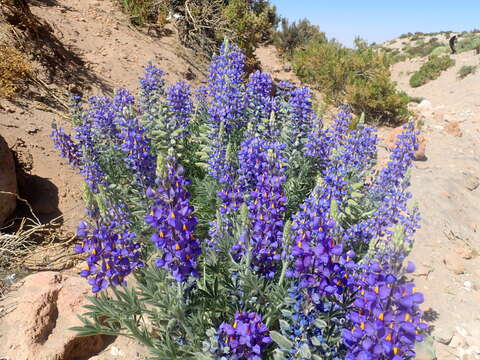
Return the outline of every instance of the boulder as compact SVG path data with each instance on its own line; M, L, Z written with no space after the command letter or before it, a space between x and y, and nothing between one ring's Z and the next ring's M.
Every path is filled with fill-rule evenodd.
M13 155L3 137L0 134L0 227L11 214L15 211L16 205L17 184L15 166ZM3 192L11 193L13 194L6 194Z
M0 333L2 337L0 344L0 353L3 360L67 360L89 358L102 350L111 342L112 338L104 335L97 335L85 337L77 337L69 328L82 325L77 315L87 311L82 307L89 302L86 297L91 292L88 284L83 278L72 276L65 276L58 272L42 272L27 276L17 290L11 292L0 303L0 308L11 309L0 321Z

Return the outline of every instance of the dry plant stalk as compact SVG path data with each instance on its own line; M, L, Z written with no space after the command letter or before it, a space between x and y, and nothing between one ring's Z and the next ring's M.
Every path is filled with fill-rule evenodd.
M28 206L33 218L22 218L19 226L14 234L3 233L0 227L0 269L4 270L6 269L11 270L21 268L32 270L61 270L73 266L76 260L82 259L74 253L72 244L76 239L76 235L61 234L58 230L62 216L56 218L47 223L43 224L36 216L28 201L15 194L8 192L0 191L0 193L5 193L15 195L18 200L22 201Z
M30 78L31 70L31 66L29 63L21 53L12 47L4 44L0 44L0 97L12 97L18 89L20 85Z

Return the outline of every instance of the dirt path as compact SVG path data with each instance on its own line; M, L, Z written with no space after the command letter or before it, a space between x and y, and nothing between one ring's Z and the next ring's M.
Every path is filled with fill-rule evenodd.
M420 291L425 294L425 309L432 325L438 359L446 360L461 359L480 359L480 190L479 186L480 166L480 74L471 75L463 80L458 80L456 76L458 69L463 65L478 64L480 57L469 51L455 56L457 64L442 74L440 78L416 89L411 89L408 84L409 73L421 66L417 60L396 64L393 70L393 77L399 82L399 87L412 96L420 96L428 100L416 107L424 124L423 131L428 143L426 154L428 158L426 162L416 162L412 174L412 190L414 199L418 204L422 217L420 229L415 238L415 244L410 257L417 265L415 280Z

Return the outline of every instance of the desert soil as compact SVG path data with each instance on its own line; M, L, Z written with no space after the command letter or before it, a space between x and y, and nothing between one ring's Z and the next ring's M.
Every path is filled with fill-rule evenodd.
M478 64L480 57L470 52L455 56L456 66L448 70L438 79L414 90L408 84L409 75L426 60L416 59L396 64L392 70L392 78L410 95L427 99L413 109L423 124L422 132L427 141L426 161L415 163L411 174L413 198L418 205L422 216L421 223L410 258L418 266L413 278L426 300L424 308L432 327L433 345L439 360L480 359L480 190L479 186L480 166L480 72L458 81L456 73L462 65ZM58 39L71 51L84 60L85 66L94 77L89 89L83 89L84 95L111 93L114 87L136 89L143 65L152 60L168 73L167 82L171 83L176 79L194 78L193 82L196 86L205 79L204 66L178 44L175 33L159 37L151 37L128 26L128 21L113 0L60 0L37 2L32 7L33 12L52 26ZM32 174L39 178L37 195L32 199L34 209L45 216L63 215L65 231L73 231L84 212L81 197L81 178L60 158L49 137L52 120L70 129L69 121L57 112L50 111L38 102L28 101L17 103L0 101L0 131L10 145L20 152L30 153L33 159ZM298 83L289 65L282 62L272 46L259 49L257 53L265 70L279 80L288 80ZM119 338L94 359L131 359L132 345ZM432 355L422 350L419 359L435 359ZM379 129L383 138L387 138L391 129ZM49 84L55 90L55 81ZM140 350L134 352L139 356Z

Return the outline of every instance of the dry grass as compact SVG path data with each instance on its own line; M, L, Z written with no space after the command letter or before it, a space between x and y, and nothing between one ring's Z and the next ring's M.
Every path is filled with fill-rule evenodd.
M0 97L10 98L14 96L17 90L30 78L31 70L31 66L30 64L21 53L12 47L4 44L0 44L0 54L3 54L0 58Z
M61 216L47 223L41 223L34 213L29 203L24 199L17 196L17 199L24 202L29 207L32 218L20 218L15 232L6 232L6 228L0 228L0 271L12 271L20 269L33 271L50 270L62 270L74 266L77 260L82 260L73 250L73 245L77 240L75 235L71 234L66 234L59 232ZM11 193L1 191L1 193Z

